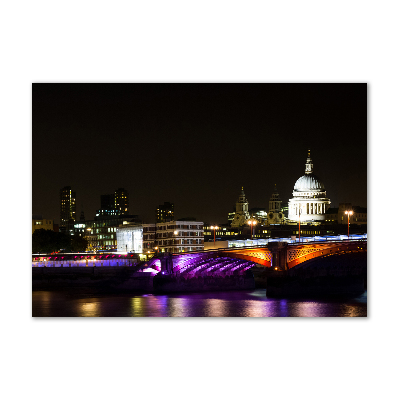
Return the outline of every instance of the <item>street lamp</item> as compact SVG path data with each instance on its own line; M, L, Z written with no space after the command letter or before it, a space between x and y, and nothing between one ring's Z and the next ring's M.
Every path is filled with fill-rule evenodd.
M179 238L178 240L176 240L174 238L173 242L174 246L177 244L178 244L177 251L179 251L179 246L180 242ZM179 232L176 230L173 232L174 237L176 237L177 236ZM177 243L175 242L177 241Z
M300 203L298 208L299 212L299 244L301 240L300 238L301 228L301 221L300 217L301 211L301 207Z
M348 217L348 240L349 238L349 221L350 217L353 213L353 211L345 211L345 215L346 213Z
M210 229L214 230L214 250L215 248L215 231L220 228L217 226L210 226Z
M258 223L257 222L256 220L249 220L248 223L250 225L251 235L251 239L252 241L253 226L254 226Z

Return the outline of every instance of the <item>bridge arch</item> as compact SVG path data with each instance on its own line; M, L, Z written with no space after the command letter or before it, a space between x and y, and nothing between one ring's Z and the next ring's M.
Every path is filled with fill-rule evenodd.
M358 241L316 242L311 242L299 244L289 244L282 242L274 242L268 246L245 248L224 249L192 253L179 253L173 254L167 253L163 253L146 263L146 267L152 268L163 274L167 274L182 275L187 277L194 276L224 276L234 274L242 274L256 264L262 265L268 268L273 268L281 270L286 270L294 268L308 261L333 255L347 254L357 252L367 252L367 246L366 240L356 240Z
M178 275L182 275L188 277L197 275L210 276L225 276L235 274L242 274L253 266L255 263L248 259L237 258L228 256L221 254L217 251L213 252L196 253L182 254L174 254L172 261L173 267L171 273Z
M312 259L324 257L332 255L344 254L356 252L363 252L367 251L367 246L366 241L358 242L344 241L346 242L334 242L325 244L317 243L301 246L298 245L289 247L287 251L287 268L290 269L296 266Z
M267 267L274 267L280 269L290 269L309 260L336 254L344 254L356 252L367 252L367 244L366 240L358 240L356 241L347 241L327 242L323 243L319 242L311 242L300 244L275 243L272 245L255 248L243 248L220 251L220 254L234 258L238 258L251 261L257 264L263 265Z

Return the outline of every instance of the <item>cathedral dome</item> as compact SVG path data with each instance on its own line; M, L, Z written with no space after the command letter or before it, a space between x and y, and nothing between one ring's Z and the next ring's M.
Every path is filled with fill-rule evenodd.
M325 189L323 184L316 175L312 174L306 174L299 178L296 182L294 187L294 191L324 191Z
M313 172L313 166L309 149L305 170L305 174L298 179L294 185L293 198L289 199L288 208L288 220L297 223L305 222L314 224L315 223L319 223L325 220L325 215L328 208L329 210L330 200L326 196L325 186Z

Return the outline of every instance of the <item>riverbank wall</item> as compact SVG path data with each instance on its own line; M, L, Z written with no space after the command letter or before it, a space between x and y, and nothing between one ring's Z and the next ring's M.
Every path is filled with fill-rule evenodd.
M294 276L286 276L267 277L266 294L269 297L312 297L316 296L320 297L347 296L361 295L365 291L364 284L364 280L361 275L349 276L318 276L314 277Z
M81 267L59 268L47 268L32 268L32 290L68 290L91 289L108 292L145 292L150 293L153 289L153 277L151 273L137 273L137 267Z
M207 276L191 277L191 278L180 275L163 275L159 274L154 276L150 273L137 272L137 267L105 267L101 268L93 267L73 267L69 268L32 268L32 290L93 290L101 292L112 292L116 293L125 292L154 293L187 292L221 291L238 290L253 290L255 287L253 274L249 271L242 275L234 275L222 277Z
M222 277L218 276L200 276L187 278L181 275L174 276L160 275L155 276L153 280L154 293L190 292L220 291L243 290L254 290L255 288L254 276L250 271L246 271L243 275L234 275Z

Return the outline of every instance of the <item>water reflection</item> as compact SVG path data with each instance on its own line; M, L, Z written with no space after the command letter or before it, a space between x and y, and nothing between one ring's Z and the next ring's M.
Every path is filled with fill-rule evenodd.
M168 302L168 316L175 317L186 317L190 316L189 313L190 307L188 303L190 301L186 298L170 298Z
M345 300L317 301L303 300L275 299L267 298L264 290L256 290L252 292L232 292L196 293L169 295L99 295L86 297L75 294L69 294L46 291L32 293L32 315L45 317L64 316L80 316L84 317L105 316L142 317L331 317L354 317L367 315L367 300L366 293L358 298Z
M274 316L274 304L270 302L257 301L253 300L246 300L243 304L240 315L237 316L252 317L265 317Z
M50 317L51 315L50 309L52 302L52 292L46 291L40 291L36 292L32 292L32 316L35 316L36 309L39 309L41 314L40 316L46 317Z
M206 315L204 316L217 317L223 317L227 314L226 311L226 303L224 300L218 299L207 299L206 302L205 307Z
M291 316L300 317L317 317L324 316L324 304L323 304L316 302L304 302L304 301L293 305L293 309L291 315Z
M80 310L77 312L79 313L84 317L96 317L101 316L99 312L99 303L95 301L91 302L87 302L87 299L86 301L80 304Z
M284 317L288 317L289 315L287 301L285 300L280 300L279 303L280 316Z
M134 317L141 317L145 316L144 304L143 302L144 298L142 297L135 297L131 299L131 316Z
M352 305L344 305L345 310L344 313L349 317L355 317L360 316L358 308Z

